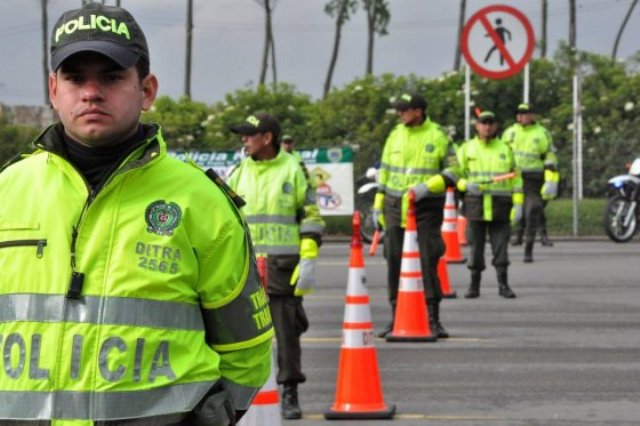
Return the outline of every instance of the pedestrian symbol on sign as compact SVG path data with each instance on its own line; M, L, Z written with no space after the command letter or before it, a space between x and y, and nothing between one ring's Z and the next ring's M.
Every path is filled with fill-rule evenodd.
M508 36L508 40L511 41L511 33L509 30L502 26L502 19L498 18L495 21L496 25L493 30L497 34L498 38L502 41L502 45L505 45L507 40L505 36ZM498 46L495 42L488 52L484 60L486 64L494 51L498 50ZM504 65L504 57L501 51L500 54L500 65ZM491 33L487 33L484 37L491 37Z
M461 51L468 65L476 72L484 77L498 79L510 77L520 72L530 59L533 52L535 41L534 33L530 23L524 14L513 7L502 5L493 5L478 10L464 25L461 37Z

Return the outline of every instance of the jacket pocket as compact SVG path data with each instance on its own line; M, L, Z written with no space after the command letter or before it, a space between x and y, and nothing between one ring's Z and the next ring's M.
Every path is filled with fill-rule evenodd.
M22 239L18 240L0 241L0 249L6 249L22 247L34 247L36 250L36 258L42 258L44 254L44 249L47 245L47 239Z

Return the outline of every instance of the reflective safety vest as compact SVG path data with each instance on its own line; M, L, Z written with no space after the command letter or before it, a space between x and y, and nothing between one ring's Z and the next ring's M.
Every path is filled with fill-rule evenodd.
M256 254L261 255L299 255L301 235L305 235L321 237L325 224L319 213L313 188L308 181L300 164L294 156L280 149L276 157L269 160L256 161L250 157L245 159L231 172L228 182L229 186L247 202L242 209L248 223Z
M449 153L449 139L439 126L426 118L421 125L414 127L408 127L403 124L398 124L392 131L388 137L383 150L379 178L380 192L395 197L400 197L409 189L419 183L425 182L428 178L441 172L447 165L447 157ZM428 196L444 197L444 193L439 194L429 194Z
M238 409L245 409L269 375L272 328L266 295L259 281L243 221L227 196L200 170L166 155L166 146L157 126L145 126L147 141L122 163L98 193L91 193L81 174L60 154L62 128L58 124L46 130L36 142L38 151L1 171L0 180L0 240L0 419L38 420L67 419L70 425L191 412L220 378L228 384ZM62 420L55 420L54 425L67 424Z
M488 221L497 220L508 221L510 210L512 206L512 195L516 192L522 192L522 179L518 172L514 178L492 182L492 178L515 171L515 160L511 149L505 142L497 138L487 142L480 140L477 136L463 144L457 149L458 165L454 171L458 178L466 178L468 182L482 184L482 195L474 195L466 193L464 198L465 212L476 212L476 215L466 216L470 220L484 220Z
M552 141L552 137L545 127L538 123L533 123L526 126L516 123L504 131L502 138L512 147L516 163L516 167L524 173L531 172L541 172L546 168L551 168L555 169L557 165L557 159Z

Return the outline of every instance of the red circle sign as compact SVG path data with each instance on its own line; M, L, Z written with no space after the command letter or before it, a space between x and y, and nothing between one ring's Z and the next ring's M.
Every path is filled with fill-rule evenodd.
M525 15L513 7L502 5L492 5L479 10L465 24L461 38L461 47L462 53L469 66L477 73L487 78L496 79L508 78L520 72L531 58L535 43L534 32L532 27ZM503 21L500 17L494 20L497 26L493 27L487 15L501 13L518 27L520 33L525 35L525 45L519 52L511 51L508 46L509 42L513 41L511 31L501 25ZM470 39L471 38L486 38L493 44L487 52L482 64L474 55L485 54L477 49L470 47ZM501 65L496 69L492 68L486 64L489 59L499 59Z

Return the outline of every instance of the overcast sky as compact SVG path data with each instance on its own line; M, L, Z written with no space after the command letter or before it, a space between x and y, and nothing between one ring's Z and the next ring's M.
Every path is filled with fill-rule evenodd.
M209 104L222 100L225 94L244 87L254 87L259 78L264 32L264 11L255 0L194 0L193 58L191 91L193 99ZM391 20L387 36L377 38L374 60L374 73L415 74L434 78L452 69L456 41L459 0L388 0L391 10ZM334 22L324 12L325 0L278 0L273 14L278 80L289 82L315 99L321 96L333 42ZM12 105L41 105L43 101L40 7L40 0L0 0L0 103ZM121 0L121 4L132 12L145 31L151 51L151 67L160 79L160 94L178 98L184 91L186 0ZM610 56L616 34L632 0L578 0L578 48ZM366 27L364 12L359 11L345 27L333 83L337 88L365 73ZM559 41L568 39L568 0L549 0L548 55L552 54ZM538 39L540 32L540 0L499 1L495 0L467 0L467 20L480 9L489 5L507 4L520 10L529 20ZM640 7L636 7L617 50L619 58L626 58L640 50ZM50 31L62 11L80 6L81 0L49 0L49 27ZM506 18L503 26L514 25ZM539 57L539 50L534 50L534 57ZM115 4L115 0L107 0L107 4ZM496 53L491 60L499 60Z

